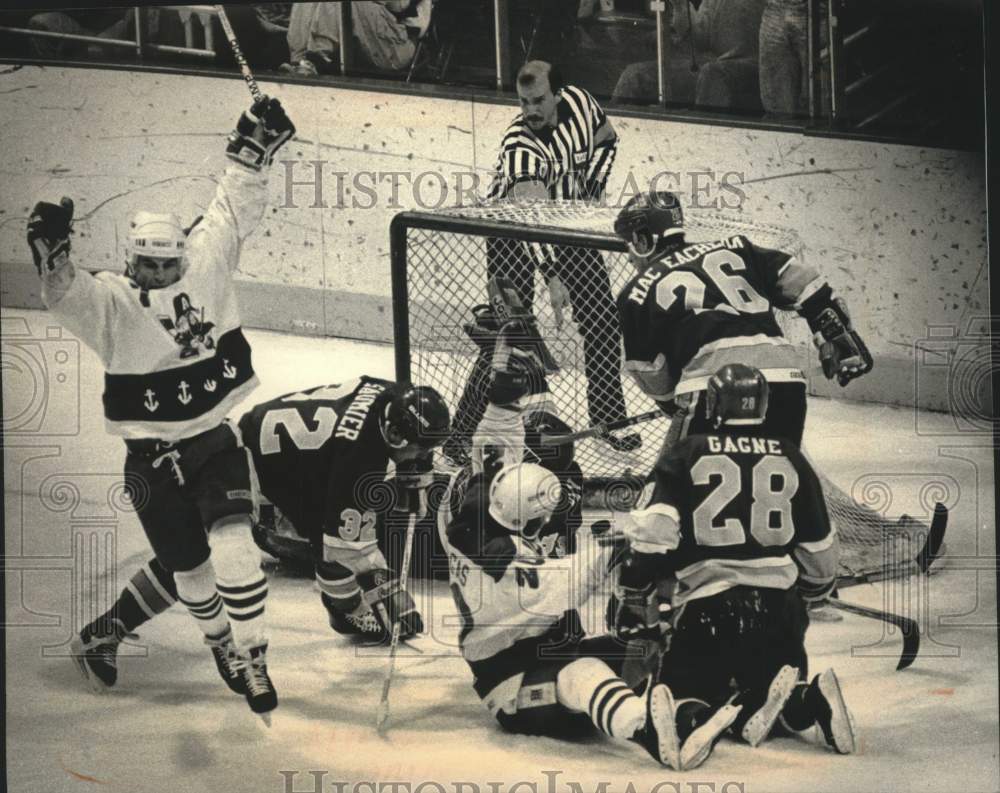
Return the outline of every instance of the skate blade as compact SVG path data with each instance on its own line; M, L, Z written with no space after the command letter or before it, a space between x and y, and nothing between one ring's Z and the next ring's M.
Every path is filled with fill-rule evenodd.
M666 686L656 684L649 693L650 699L649 705L653 722L656 726L659 759L661 763L675 770L680 770L680 751L679 738L676 727L676 709L672 694Z
M852 715L849 710L843 697L838 679L832 669L826 671L820 676L819 685L820 690L831 709L831 731L834 742L834 749L841 754L851 754L856 751L857 743L857 729Z
M256 714L261 720L267 728L271 728L272 724L272 716L271 712L265 712Z
M106 685L101 681L91 674L84 657L79 655L72 655L72 659L87 686L94 694L103 695L110 691L111 687Z
M719 708L708 721L693 732L684 743L680 752L680 770L685 771L693 769L701 765L709 756L717 738L735 722L741 710L741 706L726 704Z
M757 747L770 733L774 724L792 693L798 679L798 669L785 664L779 671L770 685L767 699L763 706L753 714L743 727L742 738L752 747Z

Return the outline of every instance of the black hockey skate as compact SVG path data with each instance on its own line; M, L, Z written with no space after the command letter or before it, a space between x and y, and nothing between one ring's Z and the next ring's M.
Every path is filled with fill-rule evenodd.
M648 694L646 723L632 739L644 747L658 762L675 770L689 770L700 766L709 756L717 740L732 725L742 709L730 701L714 712L704 703L698 700L684 700L676 702L668 687L661 683L651 687Z
M247 653L241 657L245 699L253 712L261 717L268 727L271 723L270 712L276 708L278 703L276 691L268 674L266 660L267 643L257 646L251 647Z
M855 722L844 700L838 678L832 668L816 676L810 684L805 696L806 704L814 711L816 723L821 730L827 745L842 754L850 754L856 752L857 742L857 732Z
M246 686L243 671L244 663L239 654L234 643L231 630L227 629L224 634L216 638L205 637L204 642L210 648L220 676L230 690L237 694L246 695Z
M95 692L102 692L114 686L117 680L117 648L125 638L135 639L137 636L128 632L120 620L112 619L109 624L104 620L96 620L87 625L71 642L71 650L73 659L81 673Z

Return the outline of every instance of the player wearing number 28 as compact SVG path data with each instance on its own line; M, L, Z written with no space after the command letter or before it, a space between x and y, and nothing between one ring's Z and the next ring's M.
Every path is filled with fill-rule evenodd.
M656 585L660 626L666 629L666 651L661 666L661 680L678 697L693 697L715 707L735 696L742 709L731 729L754 747L765 739L779 719L785 728L800 732L818 724L828 745L842 753L854 752L856 741L853 724L832 668L807 683L807 658L804 641L808 621L806 601L822 602L835 585L839 549L827 513L818 477L793 441L760 433L768 405L768 385L758 369L731 363L710 376L706 396L709 431L690 434L660 455L638 509L625 516L622 529L630 544L620 575L623 594L616 627L621 639L647 628L648 599Z
M760 369L770 384L770 411L760 432L788 438L800 445L806 414L806 380L797 350L783 335L773 309L795 310L810 324L826 378L837 377L841 386L871 370L873 362L866 347L852 327L845 303L834 295L826 279L789 253L761 248L742 235L709 242L689 243L685 240L682 209L676 195L664 191L635 195L617 216L614 232L625 241L637 272L616 299L622 327L627 370L647 394L675 416L670 438L708 429L708 416L701 407L710 376L726 363L744 363Z
M276 151L294 135L295 128L278 101L264 96L240 117L225 150L232 161L203 217L186 230L173 213L137 212L129 229L125 273L93 273L77 269L69 257L73 202L65 197L60 204L37 203L28 223L28 242L42 281L42 297L51 314L95 351L105 368L104 411L107 431L125 439L125 485L158 562L145 590L125 608L86 626L74 644L81 671L100 686L115 682L115 650L125 634L172 594L161 580L173 573L177 593L200 627L230 688L245 695L252 710L263 715L277 707L277 698L266 668L267 637L263 620L267 583L251 533L253 506L248 458L226 414L257 385L250 348L242 332L233 281L242 244L262 219L267 201L268 168Z

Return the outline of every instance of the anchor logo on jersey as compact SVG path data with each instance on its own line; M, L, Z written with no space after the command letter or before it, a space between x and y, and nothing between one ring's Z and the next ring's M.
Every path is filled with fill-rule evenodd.
M190 392L188 383L182 379L178 387L178 401L185 405L189 404L193 398Z
M147 389L144 393L145 398L143 404L149 412L154 412L159 408L159 403L155 398L155 392L151 389Z
M223 358L223 368L222 372L224 377L227 379L234 379L237 374L237 369L229 363L228 359Z
M206 392L212 393L216 390L217 386L217 381L213 379L208 379L203 382L203 387Z
M214 349L215 342L210 333L215 323L204 321L204 307L195 310L187 293L180 293L172 299L175 316L172 320L168 315L157 315L161 324L181 348L180 358L187 358L199 355L202 349L209 350Z

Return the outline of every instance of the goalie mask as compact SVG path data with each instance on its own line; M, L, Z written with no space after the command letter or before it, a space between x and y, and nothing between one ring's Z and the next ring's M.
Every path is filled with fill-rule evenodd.
M535 536L548 521L560 503L562 488L558 478L551 472L539 465L531 463L520 463L502 468L490 484L489 499L489 515L508 531L528 538Z
M186 231L175 214L140 211L135 214L130 223L126 255L126 272L143 289L154 289L163 288L177 282L183 275L186 269Z
M684 229L683 214L679 200L674 193L667 191L652 191L633 196L618 214L614 224L614 233L625 241L629 251L636 258L644 260L656 253L664 240L675 237L683 241Z
M765 418L768 404L768 385L760 370L741 364L730 364L723 367L710 378L707 389L706 410L707 416L713 427L717 429L722 425L735 426L750 426L762 424Z

